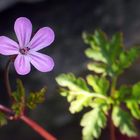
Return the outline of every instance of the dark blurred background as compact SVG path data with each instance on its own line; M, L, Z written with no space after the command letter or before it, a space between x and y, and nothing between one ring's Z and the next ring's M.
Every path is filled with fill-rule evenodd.
M32 68L32 72L26 76L20 76L15 73L15 70L11 64L10 76L11 80L12 88L15 89L15 77L21 78L26 88L27 93L30 91L35 91L47 85L48 89L45 103L37 107L37 109L27 113L31 118L35 120L46 129L53 134L60 140L81 140L81 129L79 125L79 121L81 117L81 113L75 115L71 115L68 110L69 105L65 99L59 95L58 89L57 85L55 81L55 77L61 73L66 72L73 72L78 75L84 75L86 72L86 66L88 59L84 55L84 50L88 47L84 44L81 36L83 31L92 32L97 28L100 28L106 32L110 36L116 32L121 31L124 33L124 42L128 47L132 45L140 43L140 0L0 0L0 35L5 35L11 38L16 39L13 28L14 22L18 17L24 16L28 18L32 21L33 25L33 31L35 32L41 27L46 26L50 26L55 32L56 37L54 42L51 46L41 51L51 56L52 56L55 62L55 67L53 71L49 73L42 73ZM42 138L26 125L19 121L20 122L10 122L5 126L0 129L0 140L43 140ZM140 79L139 72L140 69L137 65L138 61L130 70L127 70L125 75L121 77L120 82L124 83L133 83L139 79ZM7 104L7 96L4 89L3 78L3 69L8 57L4 56L0 56L0 89L0 102L3 104Z

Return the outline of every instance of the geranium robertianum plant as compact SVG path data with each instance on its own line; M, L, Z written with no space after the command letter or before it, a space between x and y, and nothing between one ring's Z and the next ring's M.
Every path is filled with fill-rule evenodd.
M126 68L130 67L138 57L140 53L140 49L137 47L133 47L129 49L124 48L122 33L117 33L110 39L108 39L105 33L100 30L96 30L94 34L90 34L84 33L83 36L85 43L89 45L90 47L86 49L85 53L87 57L91 59L91 62L88 63L87 68L92 72L87 75L85 79L78 77L71 73L67 74L63 74L59 75L56 79L57 82L60 86L60 92L62 96L66 97L68 102L71 104L69 109L71 113L76 113L82 111L84 107L89 107L90 111L86 112L83 116L81 120L80 124L83 128L82 132L83 140L92 140L100 137L102 129L106 127L108 118L110 125L110 140L116 140L115 135L115 126L119 129L121 133L129 137L133 137L137 135L137 131L135 126L133 122L133 118L134 119L140 120L140 107L139 109L140 101L140 82L136 83L133 85L126 85L126 84L119 86L117 85L118 81L118 77L124 72Z
M1 126L7 123L7 120L21 120L31 127L33 129L43 137L47 140L56 140L56 138L50 134L40 126L34 121L27 117L25 113L25 110L30 109L34 109L37 105L41 103L45 100L46 88L46 87L37 92L32 92L28 94L25 94L25 90L21 80L17 79L17 87L16 91L12 91L10 86L9 77L8 72L9 74L9 69L10 63L14 62L14 65L17 73L21 75L25 75L29 73L31 70L31 64L38 70L42 72L48 72L52 70L54 66L54 62L52 58L45 54L43 54L36 51L38 51L50 45L54 40L54 33L52 29L48 27L44 27L38 30L36 34L34 35L32 39L31 40L32 29L32 25L30 20L24 17L19 17L15 22L14 29L17 37L18 43L5 36L0 36L0 54L10 56L5 68L5 75L4 73L5 79L5 83L8 95L9 95L10 105L9 107L3 106L5 105L0 104L0 124Z

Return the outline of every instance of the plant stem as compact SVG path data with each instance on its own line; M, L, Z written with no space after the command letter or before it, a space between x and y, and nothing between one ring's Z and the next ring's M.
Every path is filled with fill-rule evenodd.
M112 97L116 88L116 84L117 78L115 76L112 80L111 91L110 89L110 94Z
M7 115L12 116L10 115L14 115L14 113L12 112L13 111L8 108L0 104L0 111L6 114Z
M115 133L115 128L113 124L111 118L109 124L110 122L110 140L116 140Z
M111 109L109 117L109 121L110 135L110 140L116 140L115 133L115 129L114 125L112 121L111 115L112 109Z
M46 139L44 140L58 140L56 138L49 133L34 121L27 117L28 116L23 115L21 117L20 115L18 119L20 119L21 120L29 126L44 138ZM5 113L5 114L9 120L14 120L14 115L15 115L13 111L10 109L0 104L0 111L4 113Z
M24 115L23 114L20 118L21 120L27 124L34 130L47 140L56 140L56 138L54 137L45 130L35 122L29 118Z
M4 74L4 80L7 92L9 96L10 100L12 100L12 95L11 88L9 80L9 68L11 61L11 59L9 59L5 67Z

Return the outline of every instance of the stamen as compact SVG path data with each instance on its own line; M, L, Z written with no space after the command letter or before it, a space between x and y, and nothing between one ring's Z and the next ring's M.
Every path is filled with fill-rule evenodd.
M30 49L29 47L25 47L19 50L21 54L26 55Z

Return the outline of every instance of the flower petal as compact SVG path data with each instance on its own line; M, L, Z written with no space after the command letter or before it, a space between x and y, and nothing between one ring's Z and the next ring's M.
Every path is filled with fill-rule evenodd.
M14 62L15 70L16 68L17 73L21 75L25 75L29 73L31 69L30 62L29 61L29 57L26 55L27 56L19 54L16 58Z
M24 17L19 17L21 18L18 18L15 22L14 28L17 38L19 42L19 44L21 48L26 46L29 42L31 37L32 29L32 24L30 20Z
M42 72L48 72L52 70L54 66L54 62L52 58L50 56L42 54L38 52L30 51L30 53L29 51L30 61L35 68Z
M44 47L48 46L54 41L54 37L55 37L54 33L52 29L48 27L44 27L39 30L38 31L34 36L31 41L29 46L32 50L37 51L44 48Z
M12 55L20 53L19 52L19 48L17 43L9 38L5 36L0 36L0 53L4 55Z

